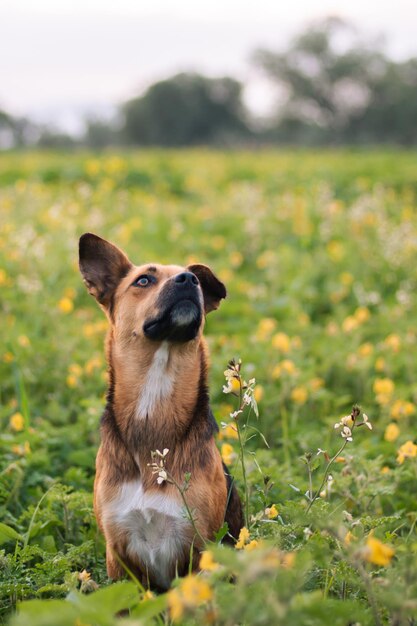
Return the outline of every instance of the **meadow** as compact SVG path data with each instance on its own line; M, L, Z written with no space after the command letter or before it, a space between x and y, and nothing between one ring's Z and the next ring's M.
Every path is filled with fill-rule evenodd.
M0 298L1 315L0 366L0 622L14 626L91 626L171 624L331 626L409 625L417 623L417 456L416 433L417 391L417 158L413 152L301 151L218 152L191 150L110 153L106 154L6 153L0 155ZM83 285L77 266L78 238L85 231L95 232L125 249L134 262L208 263L228 287L228 298L207 318L206 335L211 354L210 395L213 410L219 425L218 447L234 472L242 498L247 498L247 523L235 550L213 541L204 554L201 572L175 581L168 594L155 595L130 577L110 585L105 572L104 545L91 510L94 463L106 385L103 345L107 321ZM234 420L238 397L223 391L227 363L240 358L242 377L251 383L260 416L248 407Z

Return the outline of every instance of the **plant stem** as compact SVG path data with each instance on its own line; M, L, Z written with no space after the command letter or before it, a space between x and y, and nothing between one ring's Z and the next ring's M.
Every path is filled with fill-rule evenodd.
M184 491L185 491L183 487L181 487L171 475L168 475L168 480L176 487L180 494L185 508L187 513L188 518L192 525L196 535L201 541L204 547L206 541L201 534L198 529L196 525L195 520L187 502Z
M327 478L327 476L331 466L338 456L342 453L348 443L346 439L341 447L336 453L329 461L325 469L325 470L322 482L320 486L316 492L314 496L310 501L306 511L307 514L309 512L313 504L319 496L322 490Z

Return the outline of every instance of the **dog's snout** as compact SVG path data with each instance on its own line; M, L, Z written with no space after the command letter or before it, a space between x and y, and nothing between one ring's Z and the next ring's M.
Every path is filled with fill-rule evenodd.
M195 274L194 274L190 272L183 272L181 273L176 275L174 279L174 282L178 284L183 284L184 286L191 285L198 285L199 283L198 279Z

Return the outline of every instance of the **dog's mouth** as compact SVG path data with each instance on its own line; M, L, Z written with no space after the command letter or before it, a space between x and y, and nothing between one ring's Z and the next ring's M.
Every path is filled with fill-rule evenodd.
M196 302L194 299L184 298L175 302L156 317L148 320L144 323L143 329L145 336L149 339L156 341L169 340L175 342L186 342L194 339L197 335L201 325L202 319L202 308L200 302Z

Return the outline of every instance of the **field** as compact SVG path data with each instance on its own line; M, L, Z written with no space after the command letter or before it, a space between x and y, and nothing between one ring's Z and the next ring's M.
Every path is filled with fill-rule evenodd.
M0 621L15 626L55 626L185 624L316 626L417 624L417 457L416 432L417 390L417 155L404 152L299 152L220 153L205 151L157 152L83 155L28 153L0 155L0 287L1 291L0 406ZM206 547L201 573L176 581L168 594L154 595L131 579L111 585L105 576L104 545L91 510L94 463L106 387L106 368L102 351L107 321L83 285L77 267L78 236L92 230L123 248L136 263L152 261L186 264L195 259L211 266L228 287L228 297L207 320L206 333L211 353L210 393L213 410L220 427L219 448L234 472L243 500L247 495L248 523L236 549L225 548L216 542ZM253 394L259 406L259 418L247 407L239 417L240 447L232 416L239 398L223 393L224 373L231 358L241 359L243 379L256 379Z

